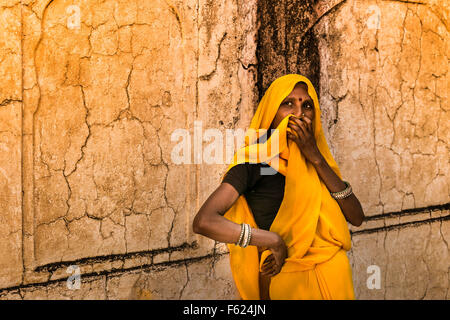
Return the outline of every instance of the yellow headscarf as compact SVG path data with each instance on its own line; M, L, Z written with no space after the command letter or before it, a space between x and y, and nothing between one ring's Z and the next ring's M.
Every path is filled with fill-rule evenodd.
M338 204L331 196L327 188L318 175L313 165L306 160L294 141L287 139L286 132L291 130L287 126L290 115L281 121L274 133L263 143L255 143L269 128L281 103L292 91L296 83L305 82L308 87L308 93L314 101L315 115L313 125L314 133L318 148L332 170L341 178L339 169L329 149L322 129L319 103L314 87L306 77L296 74L289 74L276 79L268 88L260 102L247 132L244 146L237 151L231 163L222 178L235 165L245 162L256 163L265 162L286 177L284 197L270 230L279 234L285 242L288 249L288 256L280 273L310 270L317 264L330 260L340 249L349 250L351 246L351 241L347 223ZM237 288L243 299L260 299L259 288L259 271L265 259L272 253L268 250L263 252L259 261L257 246L240 247L233 244L227 244L230 252L230 265ZM247 223L254 228L258 228L244 195L241 195L231 208L227 211L224 217L237 223ZM276 142L280 145L278 151L272 154L271 145ZM251 134L256 130L256 136ZM267 150L265 155L261 150Z

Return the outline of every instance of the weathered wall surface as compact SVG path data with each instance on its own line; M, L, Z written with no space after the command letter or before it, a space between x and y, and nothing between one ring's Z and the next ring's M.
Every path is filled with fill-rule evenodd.
M359 228L353 228L353 249L351 254L358 297L368 299L449 299L450 261L448 234L450 230L448 205L450 198L449 131L450 110L448 106L448 26L445 17L449 13L444 3L421 1L420 5L395 1L349 1L338 11L319 24L316 33L323 35L319 40L321 67L321 88L323 105L329 112L324 122L329 124L329 137L333 144L337 160L345 174L353 183L370 219ZM369 289L366 282L371 273L367 270L372 264L380 267L381 289Z
M0 288L4 297L37 298L41 297L128 298L146 298L173 299L182 298L207 299L236 297L224 246L192 233L191 222L201 203L215 187L224 165L212 164L207 172L198 164L175 164L171 157L172 148L180 141L171 141L171 133L177 129L186 129L192 136L194 121L201 121L203 128L233 128L246 125L256 101L255 52L255 2L228 1L217 3L210 1L56 1L3 1L0 7L2 26L0 71L3 79L0 94L1 152L0 162L2 223L1 230ZM67 268L75 264L81 269L82 288L73 292L66 287ZM161 279L177 279L165 287L161 287ZM217 285L204 286L211 280ZM187 155L193 158L196 150Z
M22 116L22 81L21 10L20 1L0 1L0 77L3 81L0 81L0 211L0 288L7 286L11 283L20 283L22 279L23 268L22 259L22 220L21 216L22 210L21 167L21 148L22 132L21 128Z
M450 263L448 234L450 230L449 128L450 112L448 105L448 3L436 1L420 1L419 5L410 1L341 1L282 1L278 2L260 1L258 17L260 21L258 55L263 59L258 68L258 83L263 90L277 77L286 73L299 73L311 76L314 85L318 86L322 113L322 121L329 144L345 178L350 182L368 217L360 228L351 227L353 247L349 254L352 263L357 298L366 299L449 299ZM381 281L380 289L369 289L366 282L372 274L371 266L379 266Z
M355 174L354 183L358 186L367 211L371 215L448 203L450 191L449 186L449 123L450 115L448 107L448 32L445 20L438 13L444 14L445 8L428 4L407 4L396 1L369 2L352 1L345 4L333 17L329 16L316 30L322 35L320 42L322 81L322 99L324 106L329 112L325 122L329 124L329 135L336 150L344 150L348 152L337 152L337 157L347 174ZM365 166L358 166L355 173L355 163L365 162ZM354 17L353 21L348 20L349 15Z
M24 1L4 0L0 2L0 170L0 299L232 299L238 296L230 273L226 246L192 234L191 223L196 211L218 184L225 165L206 163L194 140L197 130L246 128L265 89L276 78L287 73L302 73L310 78L318 91L325 133L344 177L350 182L368 217L361 227L351 228L353 249L348 254L352 264L357 299L448 299L450 275L449 238L450 224L448 70L448 3L437 1L361 1L357 0L313 1L167 1L93 1ZM178 142L170 139L176 129L187 129L191 140L190 159L194 164L174 164L171 152ZM73 264L81 270L81 289L67 289L68 269ZM379 267L380 289L367 286L369 266Z

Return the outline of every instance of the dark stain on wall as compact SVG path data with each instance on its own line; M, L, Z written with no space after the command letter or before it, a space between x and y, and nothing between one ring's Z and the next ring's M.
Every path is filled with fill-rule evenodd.
M318 48L318 40L313 30L308 28L313 24L316 19L316 15L314 7L318 0L285 0L279 1L259 0L257 12L258 22L257 56L258 62L258 78L257 82L259 97L259 101L271 83L277 78L285 74L294 73L302 74L310 79L319 95L320 62Z

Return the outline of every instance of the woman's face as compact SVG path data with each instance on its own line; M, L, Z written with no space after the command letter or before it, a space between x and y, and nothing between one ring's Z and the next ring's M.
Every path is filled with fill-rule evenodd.
M284 118L290 114L299 117L303 114L307 117L313 122L315 115L314 104L312 99L309 95L307 91L307 85L304 83L297 83L294 88L288 96L282 101L274 118L270 127L272 129L277 128L279 124Z

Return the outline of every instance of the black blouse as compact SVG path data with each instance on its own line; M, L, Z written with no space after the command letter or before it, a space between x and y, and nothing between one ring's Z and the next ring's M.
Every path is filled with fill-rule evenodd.
M269 230L272 223L276 216L284 196L285 180L285 176L275 170L265 163L242 163L235 166L228 171L223 181L232 185L240 195L244 194L258 227L265 230ZM267 174L269 172L272 174Z

